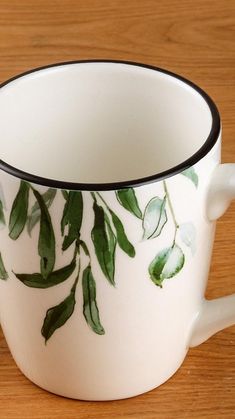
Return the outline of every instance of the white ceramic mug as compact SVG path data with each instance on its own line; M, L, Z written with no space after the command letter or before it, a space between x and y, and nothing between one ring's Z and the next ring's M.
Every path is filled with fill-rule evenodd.
M59 395L86 400L106 400L130 397L150 390L164 382L180 367L189 347L199 344L221 329L235 323L235 295L210 301L204 299L215 228L215 220L225 211L235 194L235 164L220 165L221 132L219 114L213 101L198 87L181 77L164 70L141 64L98 60L86 62L71 62L34 70L3 83L0 89L0 180L1 184L0 209L1 232L0 253L0 315L1 325L13 357L23 373L36 384Z

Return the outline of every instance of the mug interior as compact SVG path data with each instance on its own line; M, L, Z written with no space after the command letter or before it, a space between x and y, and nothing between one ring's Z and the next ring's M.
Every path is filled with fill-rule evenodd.
M3 85L0 90L0 159L7 164L32 175L60 181L90 184L126 182L159 174L185 162L202 148L211 132L213 119L211 109L207 101L200 91L181 79L161 70L143 66L120 62L78 62L61 64L35 71L17 78Z

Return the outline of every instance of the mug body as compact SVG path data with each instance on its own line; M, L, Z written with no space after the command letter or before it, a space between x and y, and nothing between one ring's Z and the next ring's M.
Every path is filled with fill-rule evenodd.
M0 93L1 130L0 215L1 227L0 258L0 319L2 328L12 354L21 371L33 382L45 389L60 395L85 400L108 400L129 397L148 391L166 381L180 366L186 355L195 317L204 297L213 242L215 224L208 221L206 213L207 193L211 175L220 160L220 124L216 107L208 96L198 88L180 77L156 68L121 62L93 62L59 64L20 76L1 86Z

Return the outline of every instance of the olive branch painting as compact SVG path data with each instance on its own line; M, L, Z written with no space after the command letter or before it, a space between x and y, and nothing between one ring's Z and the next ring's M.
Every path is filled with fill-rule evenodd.
M96 281L93 274L89 248L81 236L81 228L84 214L83 209L83 195L81 191L69 191L50 188L42 195L29 183L21 180L19 188L12 205L9 220L9 237L15 242L26 228L30 238L35 225L39 222L38 246L38 253L40 260L40 272L32 273L23 273L13 272L16 278L27 287L42 289L47 289L62 283L73 276L73 284L67 296L57 305L48 309L45 316L41 331L46 343L58 328L63 326L73 314L76 302L76 289L81 281L83 300L83 314L86 322L93 332L99 335L103 335L105 331L100 318L96 295ZM169 219L173 221L174 229L169 246L159 251L149 265L148 272L149 277L156 286L162 288L164 281L173 277L181 271L185 262L184 252L177 242L179 234L183 244L191 249L193 255L195 251L196 230L192 223L179 224L174 209L174 204L171 199L166 179L162 182L162 197L156 196L151 199L142 213L134 188L129 188L115 191L117 202L135 217L142 230L142 240L149 240L158 239ZM100 192L90 192L93 202L94 223L91 231L91 235L96 257L105 279L113 286L115 285L115 262L117 246L131 258L135 258L135 248L127 236L124 225L120 219L107 203ZM62 239L62 251L66 252L70 248L74 249L70 263L55 271L56 253L56 240L50 212L50 208L55 198L56 194L61 192L64 200L64 205L60 228ZM0 228L6 227L5 204L3 192L0 187ZM193 167L181 172L197 187L198 185L198 177ZM0 251L0 279L5 281L9 277ZM81 273L81 255L86 255L87 264ZM31 193L34 198L34 205L29 209L29 199Z

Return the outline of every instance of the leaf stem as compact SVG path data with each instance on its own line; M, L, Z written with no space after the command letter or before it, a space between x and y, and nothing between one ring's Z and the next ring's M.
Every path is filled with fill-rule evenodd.
M61 188L61 191L63 198L67 201L69 195L67 191L68 190L62 190Z
M76 256L78 252L79 255L80 252L78 240L80 239L77 239L75 243L75 245L73 259L76 260Z
M110 213L110 209L108 205L102 196L98 191L97 194L105 206Z
M166 181L164 179L163 184L164 190L168 203L169 207L172 217L175 227L174 237L172 247L174 247L176 238L177 231L179 227L179 225L176 219L175 213L173 207L171 200L170 195L168 190Z
M97 203L97 199L94 192L91 192L91 195L94 201Z
M71 289L71 293L75 294L77 285L79 280L80 272L81 265L80 260L80 259L79 257L78 264L78 271L77 275L75 279L75 281Z
M106 210L107 210L109 217L112 218L112 211L111 209L106 202L102 196L99 192L96 192L97 195L104 205ZM97 198L96 201L97 203Z
M78 240L78 246L81 246L85 254L91 259L89 250L86 244L83 240L79 239Z
M174 238L173 237L172 249L175 245L176 237L178 229L178 227L175 227Z

